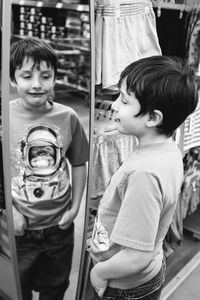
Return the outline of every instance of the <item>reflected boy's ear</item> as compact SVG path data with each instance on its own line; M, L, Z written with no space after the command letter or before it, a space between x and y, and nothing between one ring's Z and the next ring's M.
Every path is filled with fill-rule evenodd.
M163 116L162 112L158 110L154 110L152 114L149 115L149 118L147 122L147 127L155 127L161 124L163 120Z

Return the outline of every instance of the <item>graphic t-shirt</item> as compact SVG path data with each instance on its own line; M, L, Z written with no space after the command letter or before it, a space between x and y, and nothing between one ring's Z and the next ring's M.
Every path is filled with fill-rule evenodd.
M10 131L12 192L13 202L16 207L28 220L28 229L40 229L49 227L58 223L64 211L70 207L71 201L71 190L70 175L68 165L77 166L84 164L88 158L88 143L85 134L78 117L74 110L66 106L56 103L51 103L50 107L45 113L35 112L29 110L25 110L21 103L19 98L10 102Z

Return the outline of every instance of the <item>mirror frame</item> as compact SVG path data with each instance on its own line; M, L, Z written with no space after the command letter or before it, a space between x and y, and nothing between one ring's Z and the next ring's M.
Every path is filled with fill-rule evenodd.
M5 296L12 297L15 299L20 300L22 299L20 283L18 271L16 250L14 230L13 226L12 203L11 198L12 200L10 185L11 187L11 177L9 165L10 165L10 156L9 133L9 89L9 71L10 59L9 54L10 44L11 22L7 22L11 19L11 0L1 0L1 16L2 24L1 28L2 34L1 71L1 107L2 117L2 145L3 167L4 193L5 198L6 214L7 227L9 244L10 250L10 260L6 256L0 255L1 277L1 291L5 292Z
M87 187L86 196L85 215L82 246L81 257L79 272L77 291L76 296L76 300L81 300L84 296L84 292L85 288L84 283L84 269L86 261L86 242L88 227L89 213L89 209L91 190L91 184L93 177L94 166L93 165L93 133L94 125L95 103L95 7L94 0L89 0L89 6L90 28L90 98L89 96L90 102L90 117L89 122L90 120L89 127L89 157L88 166Z

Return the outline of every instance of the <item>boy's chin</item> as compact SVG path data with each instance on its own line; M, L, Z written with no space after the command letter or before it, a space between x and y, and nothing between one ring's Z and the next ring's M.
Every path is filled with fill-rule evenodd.
M122 134L126 134L126 133L120 125L121 124L117 123L116 122L115 127L118 132Z
M126 135L132 135L134 134L130 132L125 129L121 126L120 125L119 123L115 125L116 130L121 134Z

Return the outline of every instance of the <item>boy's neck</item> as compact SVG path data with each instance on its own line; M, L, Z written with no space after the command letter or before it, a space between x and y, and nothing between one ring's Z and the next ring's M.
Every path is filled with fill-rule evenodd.
M143 146L147 145L151 145L161 143L168 141L172 140L170 139L172 138L165 135L159 135L156 134L152 135L144 136L140 138L138 138L138 143L140 147Z
M52 102L50 101L46 101L43 105L39 106L33 106L31 107L24 102L23 99L19 98L19 102L20 106L24 107L22 108L28 111L43 112L49 110L51 107L52 109Z

